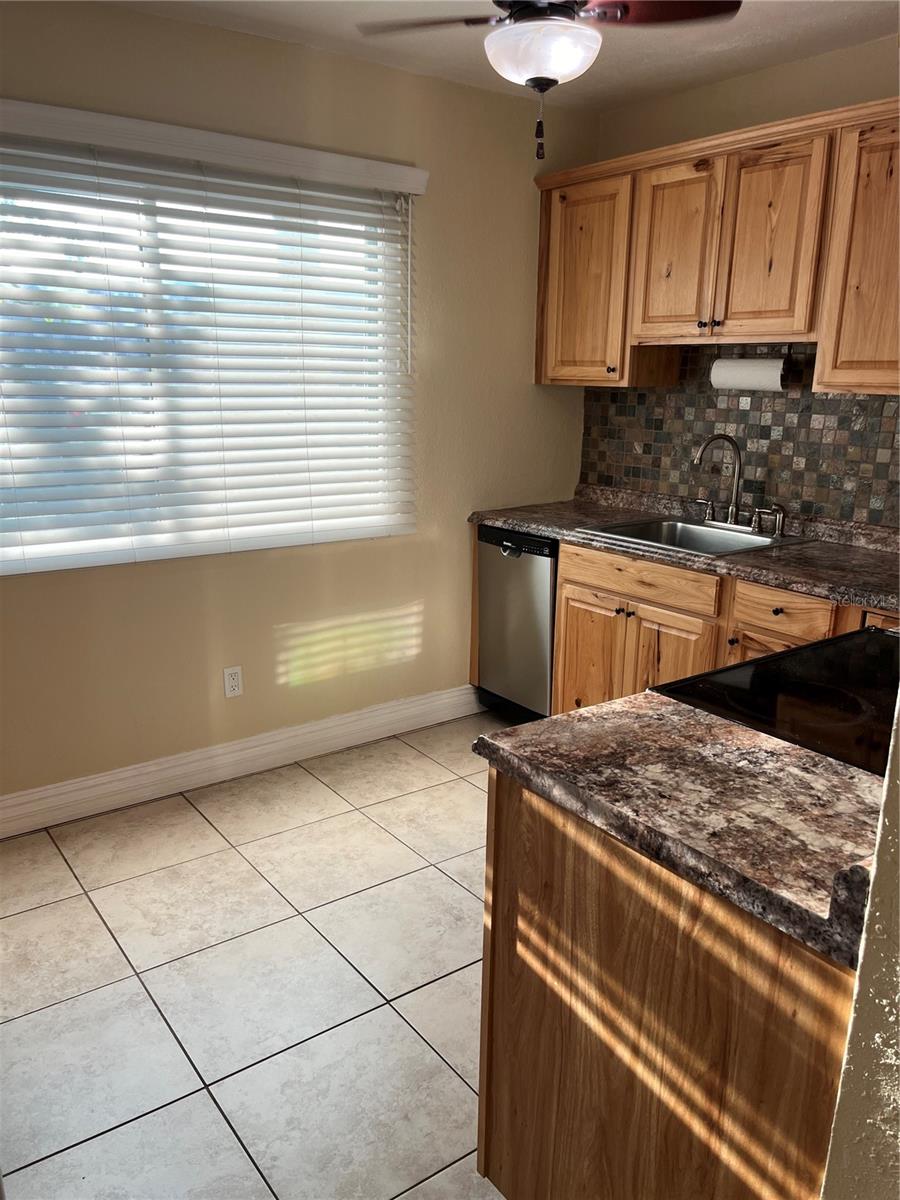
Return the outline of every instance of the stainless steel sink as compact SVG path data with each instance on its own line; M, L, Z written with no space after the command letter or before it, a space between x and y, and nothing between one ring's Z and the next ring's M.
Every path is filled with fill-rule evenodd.
M741 551L766 548L771 546L798 542L797 538L769 536L714 522L694 522L675 520L650 520L593 529L581 529L577 532L602 536L605 541L613 540L667 547L710 557L722 556Z

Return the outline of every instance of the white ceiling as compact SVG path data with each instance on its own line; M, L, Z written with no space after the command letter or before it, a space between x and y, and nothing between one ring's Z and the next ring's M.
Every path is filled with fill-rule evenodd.
M560 89L555 103L595 104L613 109L627 102L691 87L887 36L898 32L897 0L744 0L744 6L733 20L649 28L603 28L604 44L597 62L586 75ZM483 30L463 27L363 38L356 26L365 21L452 15L479 15L496 11L488 0L167 0L130 5L172 19L211 25L368 59L388 66L512 94L523 94L521 89L499 78L489 66L482 50Z

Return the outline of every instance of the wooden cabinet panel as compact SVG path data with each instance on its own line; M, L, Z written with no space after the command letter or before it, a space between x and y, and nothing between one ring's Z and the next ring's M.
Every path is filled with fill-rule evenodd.
M790 591L739 581L735 587L732 613L735 623L772 631L787 640L796 639L800 641L813 640L826 637L830 633L835 605L827 600Z
M558 589L552 707L554 714L607 701L622 695L626 627L624 599L577 585L563 582Z
M717 613L720 580L718 576L650 561L630 558L623 555L572 545L561 545L559 555L559 578L569 580L624 595L711 616Z
M781 144L740 152L729 157L726 171L725 206L713 318L713 335L724 340L736 335L797 335L811 332L829 136L823 135L802 142Z
M645 604L637 604L628 608L626 614L627 626L623 694L635 694L650 688L711 669L715 666L716 623Z
M631 175L572 186L553 193L551 198L543 373L548 382L594 381L599 378L618 383L624 376L626 278L631 205Z
M894 613L868 610L863 614L862 627L873 626L883 629L894 630L900 628L900 614Z
M726 644L726 665L733 665L750 661L759 657L795 648L803 643L768 632L745 629L739 626L733 626L729 631Z
M821 1185L852 1000L854 975L730 903L681 878L581 819L493 772L490 789L479 1108L478 1167L508 1200L816 1200Z
M900 316L898 277L900 206L898 202L898 126L895 120L840 131L833 217L823 296L823 306L814 390L845 390L891 394L900 391L900 354L898 350L898 323Z
M696 338L709 332L722 205L725 158L716 157L659 168L639 174L636 197L633 332L636 337L652 340L666 340L676 337Z

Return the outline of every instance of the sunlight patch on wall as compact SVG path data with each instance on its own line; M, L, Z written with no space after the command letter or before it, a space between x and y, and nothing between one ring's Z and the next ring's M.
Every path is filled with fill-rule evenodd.
M299 687L346 675L384 668L412 660L421 653L424 605L421 600L404 606L375 612L276 626L276 681L280 686Z

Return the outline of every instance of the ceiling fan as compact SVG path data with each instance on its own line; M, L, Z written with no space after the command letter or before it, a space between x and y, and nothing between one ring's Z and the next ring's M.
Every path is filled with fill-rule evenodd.
M541 108L536 129L538 159L544 158L542 113L543 95L552 88L583 75L595 61L602 43L601 24L650 25L731 17L740 9L742 0L629 0L610 4L607 0L492 0L499 13L475 16L363 23L358 29L365 35L389 34L453 26L490 27L484 43L488 60L496 72L509 81L529 87L541 96Z

